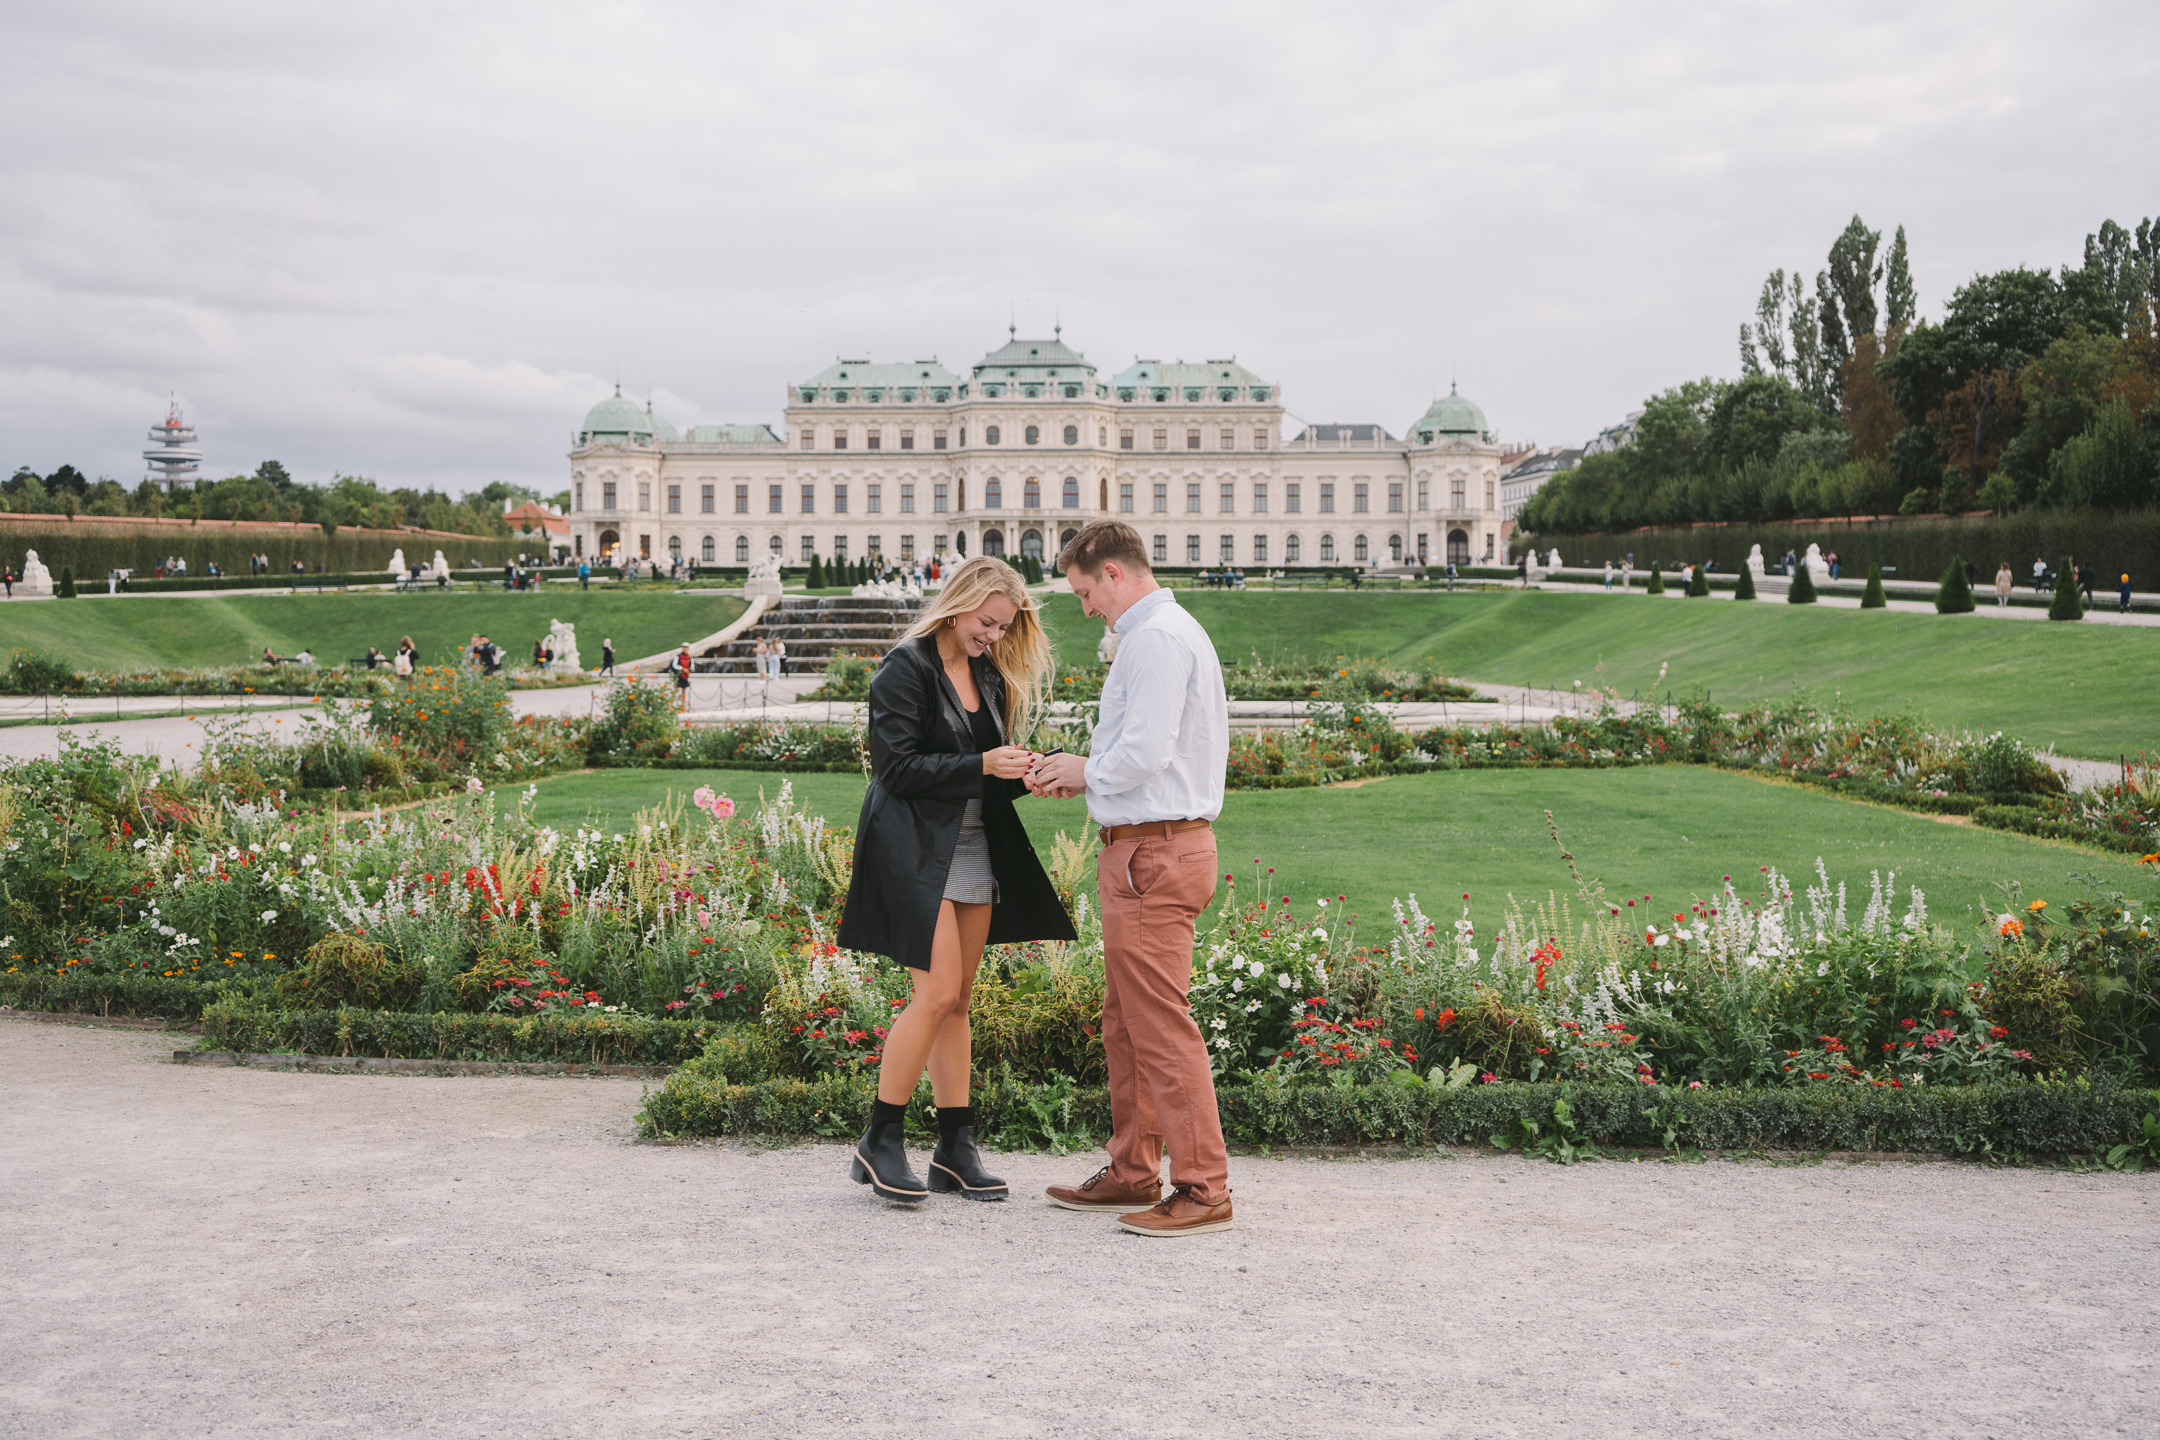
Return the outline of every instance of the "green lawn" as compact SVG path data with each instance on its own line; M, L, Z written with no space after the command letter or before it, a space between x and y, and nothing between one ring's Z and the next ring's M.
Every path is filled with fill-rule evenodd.
M1215 593L1182 591L1177 598L1207 627L1224 659L1384 657L1407 662L1430 658L1449 673L1494 683L1617 688L1622 695L1708 690L1715 701L1736 704L1808 689L1825 700L1838 693L1861 714L1909 709L1945 727L2002 730L2073 755L2104 759L2159 748L2160 629L1995 620L1984 616L1944 616L1617 594L1256 592ZM1050 596L1045 614L1066 663L1093 663L1101 623L1081 616L1071 596Z
M1378 915L1394 897L1416 893L1430 915L1452 915L1467 891L1481 927L1497 921L1509 893L1526 902L1571 884L1547 832L1543 811L1551 809L1581 869L1618 897L1652 895L1662 904L1712 892L1727 873L1748 892L1759 865L1775 865L1801 884L1811 879L1818 855L1848 890L1854 915L1865 905L1871 870L1897 871L1899 886L1920 885L1932 912L1944 918L1974 916L2002 880L2019 880L2029 897L2056 898L2078 890L2072 874L2095 873L2105 886L2151 895L2155 877L2125 859L1861 804L1725 772L1672 766L1614 771L1474 771L1388 779L1355 788L1231 793L1217 827L1224 869L1241 877L1275 867L1276 890L1308 903L1314 896L1348 896L1354 909ZM616 831L672 788L686 795L702 783L737 798L742 820L754 813L760 786L769 798L790 778L800 803L852 828L866 783L855 775L781 775L735 772L601 771L540 782L537 816L560 828L593 823ZM1040 852L1060 829L1076 834L1086 818L1082 801L1025 801L1020 811Z
M613 638L620 660L637 659L720 630L744 610L741 599L703 592L601 592L562 587L534 593L394 593L105 597L0 606L0 654L18 647L43 649L68 658L80 669L222 666L254 661L266 646L285 656L307 647L324 664L339 664L374 645L388 655L405 634L415 639L423 664L448 662L477 632L489 635L521 662L555 618L575 624L583 663L597 668L602 639Z

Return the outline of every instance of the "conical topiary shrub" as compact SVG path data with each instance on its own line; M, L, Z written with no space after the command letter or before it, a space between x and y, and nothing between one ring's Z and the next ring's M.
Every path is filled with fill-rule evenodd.
M72 567L63 567L57 592L57 598L77 598L77 593Z
M1788 602L1794 604L1817 604L1818 598L1812 578L1812 571L1803 557L1795 563L1791 586L1788 593Z
M2050 620L2076 621L2083 618L2084 610L2072 559L2066 555L2060 565L2053 599L2048 614Z
M827 583L819 557L814 553L810 559L805 583L807 589L823 589Z
M1650 594L1665 594L1665 587L1662 577L1662 571L1658 566L1652 565L1646 590Z
M1883 589L1880 564L1871 566L1865 590L1861 602L1860 609L1882 609L1887 607L1886 595Z
M1935 604L1939 613L1947 614L1970 613L1975 608L1973 595L1963 559L1953 558L1946 567L1940 582Z
M1710 593L1707 577L1707 566L1699 564L1693 567L1692 574L1685 593L1691 597L1707 597Z
M1734 600L1754 600L1758 598L1752 575L1752 567L1744 563L1738 572L1734 596Z

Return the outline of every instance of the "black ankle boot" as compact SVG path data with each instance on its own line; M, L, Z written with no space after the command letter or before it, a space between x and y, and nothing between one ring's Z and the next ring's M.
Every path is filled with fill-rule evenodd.
M902 1118L904 1107L876 1101L869 1126L857 1145L850 1176L859 1183L871 1185L876 1194L885 1199L906 1203L916 1203L926 1199L927 1191L922 1181L909 1166L905 1145Z
M939 1109L940 1140L930 1160L929 1188L940 1193L958 1193L971 1200L1004 1200L1009 1194L1006 1182L985 1172L972 1133L974 1115L973 1106Z

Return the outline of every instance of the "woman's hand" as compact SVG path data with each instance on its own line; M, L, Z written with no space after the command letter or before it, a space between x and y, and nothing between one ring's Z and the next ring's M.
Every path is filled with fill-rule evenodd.
M1023 778L1037 758L1037 754L1024 747L1006 745L982 753L983 774L1009 780Z

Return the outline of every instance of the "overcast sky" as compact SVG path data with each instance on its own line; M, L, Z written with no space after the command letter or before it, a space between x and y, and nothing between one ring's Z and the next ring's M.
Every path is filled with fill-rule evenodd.
M13 0L0 13L8 85L0 128L0 463L141 479L144 432L177 393L218 476L276 457L309 481L341 471L462 492L494 478L559 489L572 430L614 381L676 423L780 420L784 387L837 357L974 363L1016 319L1023 335L1063 333L1108 375L1134 358L1236 358L1278 383L1295 421L1379 421L1399 434L1454 374L1505 439L1574 444L1679 379L1737 371L1736 330L1772 266L1816 268L1848 217L1908 230L1924 316L1976 270L2075 263L2098 222L2160 213L2150 95L2160 61L2160 4L1419 3L1046 5L397 3L326 5Z

